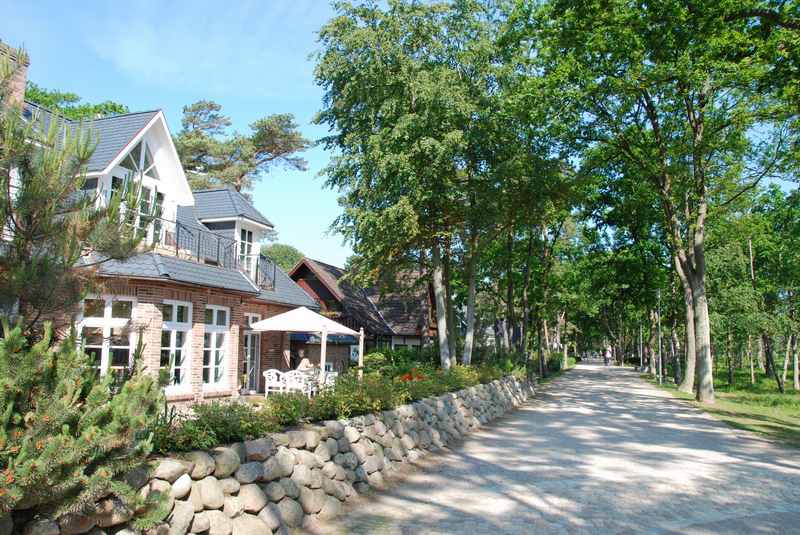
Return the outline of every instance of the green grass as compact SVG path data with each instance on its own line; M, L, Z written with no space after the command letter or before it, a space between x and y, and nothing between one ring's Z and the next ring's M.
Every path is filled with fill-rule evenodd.
M774 379L758 372L755 384L750 384L749 370L735 371L733 386L728 385L727 369L717 369L715 373L715 383L716 403L712 405L696 403L693 395L677 391L675 384L665 384L660 386L673 393L676 397L686 400L720 420L735 428L744 429L790 446L800 448L800 392L791 389L791 377L785 394L780 394ZM655 383L649 375L643 377Z

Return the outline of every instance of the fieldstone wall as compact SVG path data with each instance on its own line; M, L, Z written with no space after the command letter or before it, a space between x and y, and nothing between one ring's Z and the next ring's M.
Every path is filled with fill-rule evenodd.
M490 383L404 405L393 410L336 421L328 421L209 451L197 451L153 461L151 469L129 475L130 483L141 488L142 495L157 491L168 497L161 525L145 531L147 535L184 535L188 533L215 535L265 535L301 527L311 532L318 531L322 523L341 514L343 502L371 489L384 489L386 477L404 463L413 462L422 456L436 451L523 403L534 391L531 383L509 377ZM114 499L99 502L95 516L67 515L56 520L37 520L24 527L24 535L137 534L130 524L136 513Z

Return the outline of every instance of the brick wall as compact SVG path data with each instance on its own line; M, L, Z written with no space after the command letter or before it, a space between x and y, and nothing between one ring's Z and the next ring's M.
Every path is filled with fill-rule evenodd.
M133 326L136 332L140 332L144 346L143 358L146 369L156 374L159 370L162 323L161 305L166 300L189 302L192 306L192 325L189 342L190 378L187 388L168 392L168 401L183 404L215 399L238 397L241 378L245 372L244 333L247 328L245 313L259 314L263 320L287 311L292 307L270 304L255 300L248 296L213 289L184 287L155 282L110 280L104 286L103 294L134 297L136 301ZM204 320L205 308L207 304L227 307L230 312L224 387L212 388L202 383L203 346L205 329ZM269 368L288 369L289 342L287 333L267 332L261 334L261 372ZM263 390L263 376L259 372L259 391Z

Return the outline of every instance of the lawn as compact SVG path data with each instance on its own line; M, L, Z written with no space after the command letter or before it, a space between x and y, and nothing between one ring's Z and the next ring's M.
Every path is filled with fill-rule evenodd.
M671 391L675 396L689 401L718 419L734 427L747 430L790 446L800 448L800 392L791 389L791 377L785 394L779 394L775 381L762 373L757 376L756 384L750 385L749 371L736 371L734 378L734 387L729 386L727 380L727 369L718 369L715 374L716 403L712 406L696 403L691 395L677 391L675 384L665 384L661 387ZM651 381L651 376L642 376Z

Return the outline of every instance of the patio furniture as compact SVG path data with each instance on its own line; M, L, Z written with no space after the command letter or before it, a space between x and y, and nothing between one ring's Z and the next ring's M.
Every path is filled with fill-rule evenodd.
M265 379L265 396L267 396L271 393L277 393L284 392L286 388L285 374L278 370L274 369L270 369L263 372L263 375Z
M292 370L284 374L285 383L287 392L300 392L310 397L312 396L315 390L315 381L314 374L310 374L306 372L297 370Z
M349 328L304 307L300 307L289 311L254 323L249 327L254 331L262 332L267 331L313 333L321 333L320 369L325 370L327 340L328 334L338 334L359 337L359 377L361 377L363 366L364 338L364 331L363 327L357 332ZM320 374L317 378L324 383L328 375Z

